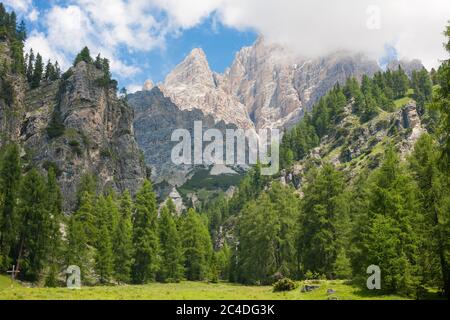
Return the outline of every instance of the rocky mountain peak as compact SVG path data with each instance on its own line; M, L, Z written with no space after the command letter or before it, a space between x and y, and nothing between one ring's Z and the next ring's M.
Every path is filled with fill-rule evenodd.
M104 76L104 72L92 64L82 61L67 71L62 80L42 82L38 88L30 90L24 89L25 95L22 109L26 111L20 115L20 133L18 140L33 164L43 170L53 167L57 173L58 179L64 198L64 212L71 213L76 205L76 189L84 174L95 174L98 184L98 192L111 188L118 191L128 190L134 194L146 176L146 168L134 136L133 111L123 100L118 98L114 86L105 85L100 81ZM60 125L54 125L57 118Z
M198 86L215 88L215 83L213 75L204 52L201 48L195 48L190 53L166 78L165 82L165 86L174 90L182 90L183 86Z

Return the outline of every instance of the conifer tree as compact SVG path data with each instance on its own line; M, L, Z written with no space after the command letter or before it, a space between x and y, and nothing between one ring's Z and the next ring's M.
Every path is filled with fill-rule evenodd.
M133 251L132 224L133 204L130 193L126 190L122 195L120 202L120 219L115 232L113 244L114 262L114 275L116 280L126 283L130 281L131 277L131 268L133 264Z
M406 172L397 155L392 147L388 147L381 167L373 173L373 181L370 188L367 229L364 236L364 247L367 251L363 253L367 267L372 264L377 265L383 270L382 279L385 289L414 295L419 284L419 277L420 271L415 263L418 259L418 244L421 238L416 229L420 224L419 209L417 198L418 191L414 182Z
M405 96L407 91L409 87L409 81L408 77L402 68L399 66L397 71L392 72L392 86L395 98L401 98Z
M181 238L183 250L185 273L187 279L193 281L204 280L208 278L210 274L210 263L213 252L210 236L206 226L197 212L193 209L190 208L182 224Z
M159 275L159 280L163 282L178 282L182 279L183 273L183 264L181 243L177 227L169 210L166 206L161 209L158 225L161 261Z
M450 279L450 261L449 257L450 247L450 186L448 182L448 176L439 164L439 145L434 141L430 135L424 134L416 143L413 153L409 159L409 164L413 175L419 187L419 198L421 201L421 208L423 211L423 218L422 225L415 227L421 232L422 242L422 248L420 256L420 261L422 269L422 276L424 284L432 286L438 286L443 288L447 292Z
M73 65L76 66L79 62L83 61L87 63L92 63L92 58L90 55L90 51L88 47L84 47L82 50L76 57Z
M104 196L100 196L97 201L95 211L96 215L95 232L95 247L96 251L95 256L95 271L99 277L100 283L108 283L113 271L113 258L111 232L112 224L111 219L112 221L111 213L114 209L111 207L110 203Z
M134 255L134 262L132 270L132 279L134 283L144 283L155 280L157 270L159 266L158 247L157 222L157 214L156 199L151 182L146 179L136 196L135 205L135 213L133 219L133 246L135 250Z
M21 176L21 168L19 151L19 147L15 144L10 144L5 147L5 151L1 158L0 167L0 216L0 259L2 269L8 268L11 262L11 251L16 240L17 232L17 221L16 206L20 180Z
M97 230L96 230L95 207L95 200L94 195L88 192L84 192L84 193L81 199L80 208L76 212L77 220L81 222L89 244L94 245L97 238L96 236Z
M335 169L331 164L325 164L319 172L313 174L309 179L302 204L302 215L298 237L298 254L303 273L309 271L321 274L325 274L328 278L332 278L334 274L334 268L340 248L339 244L342 240L337 236L342 233L339 229L345 226L339 225L339 221L344 219L347 214L347 208L345 204L344 191L344 183L342 174Z
M51 229L52 225L51 216L48 205L48 196L45 182L38 170L34 168L26 174L21 185L19 196L20 200L18 208L18 212L20 217L20 226L17 261L16 264L19 270L22 268L21 272L21 276L28 280L33 281L38 280L47 262L49 252L51 248Z
M81 272L81 278L85 280L89 277L87 276L91 269L90 261L91 257L89 250L88 240L89 240L85 230L83 219L77 215L77 212L69 218L67 229L67 237L64 259L65 265L68 266L75 265L79 267Z
M95 176L91 174L83 174L77 187L77 192L76 196L77 200L77 209L80 207L84 196L87 193L92 197L96 195L97 191L97 181Z
M56 61L54 67L55 72L54 74L55 78L50 80L56 80L61 78L61 71L58 61Z
M414 91L413 95L414 99L417 103L419 114L423 114L424 112L425 104L430 103L432 99L432 82L427 70L423 68L422 70L418 71L413 71L412 76L412 88Z
M38 53L36 57L36 61L35 61L33 73L31 82L31 86L32 88L36 88L39 87L41 81L43 76L44 68L43 62L42 60L42 56Z
M62 254L61 237L61 231L60 231L62 219L62 199L61 192L56 179L56 175L54 169L50 167L47 178L47 197L48 195L47 203L50 214L50 247L48 257L48 265L49 273L46 280L46 285L53 287L57 285L57 275L59 271L59 260Z
M26 76L29 83L31 83L33 79L33 73L35 60L35 56L33 50L34 49L30 49L30 54L29 52L28 58L26 72Z
M280 274L285 277L295 276L296 272L296 261L295 238L297 229L298 201L291 189L283 187L278 183L274 183L271 187L270 191L264 193L257 199L251 202L242 210L242 214L239 223L239 242L237 259L238 263L238 270L237 280L244 283L271 283L275 274Z

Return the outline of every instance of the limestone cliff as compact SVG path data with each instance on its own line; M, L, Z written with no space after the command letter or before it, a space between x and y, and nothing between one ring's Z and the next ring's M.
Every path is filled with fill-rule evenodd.
M62 79L51 82L43 81L38 88L31 90L22 75L9 75L4 78L13 85L13 103L6 103L5 99L0 99L0 128L2 136L2 144L12 140L20 143L24 162L38 167L45 171L51 166L56 169L64 200L65 213L73 210L76 199L76 189L83 174L92 174L97 178L100 192L110 187L119 191L127 189L134 193L145 177L146 173L143 157L134 138L133 111L125 102L117 97L115 88L100 83L104 72L91 64L80 62L65 73ZM0 85L4 86L6 81L2 80Z

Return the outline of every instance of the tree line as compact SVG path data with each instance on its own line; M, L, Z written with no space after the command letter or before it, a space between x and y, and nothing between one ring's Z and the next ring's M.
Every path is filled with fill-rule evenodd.
M391 112L395 110L395 100L406 96L409 89L413 92L412 97L417 103L419 115L425 115L425 105L431 102L433 84L429 73L424 69L413 71L411 81L400 66L396 71L388 70L384 72L378 72L371 78L366 75L362 76L361 83L354 78L349 78L344 86L337 84L313 106L312 111L307 113L302 120L291 130L284 133L280 150L280 164L282 168L288 167L295 161L301 160L314 148L318 146L321 138L333 132L342 118L347 107L351 107L350 112L359 117L361 124L369 121L378 115L381 110Z
M382 164L375 170L365 169L352 179L329 163L324 163L319 167L314 163L306 163L305 181L300 192L293 188L261 176L258 165L249 172L231 199L221 198L204 207L213 241L219 247L228 237L223 227L231 229L232 241L227 241L232 249L228 280L248 284L270 284L283 277L298 279L350 279L364 287L367 279L366 268L374 263L382 269L382 287L385 292L397 293L419 298L425 296L427 287L439 287L448 296L450 289L450 115L448 104L450 89L450 60L445 60L433 77L437 87L433 96L430 76L424 69L414 72L410 81L403 81L409 85L387 85L396 89L386 95L386 112L393 100L406 94L409 86L413 87L415 100L424 99L420 116L424 119L430 112L435 114L436 126L418 140L410 156L402 161L394 145L386 146ZM362 115L356 97L369 95L391 79L404 78L400 68L393 77L392 72L378 73L371 79L365 76L360 84L351 78L344 87L335 86L294 129L286 134L283 142L285 166L304 158L311 149L319 144L320 138L334 130L346 106L353 107L352 113ZM450 39L450 26L445 33ZM446 47L450 54L450 41ZM286 151L292 154L286 157Z
M174 204L170 200L159 210L151 182L146 179L133 200L128 190L119 195L112 190L97 196L97 185L92 175L84 175L79 186L77 196L78 201L77 208L71 216L65 216L62 212L62 197L58 186L54 169L50 165L46 177L39 169L25 167L21 161L19 147L15 144L10 144L2 150L0 169L0 265L3 270L9 270L13 264L20 272L17 276L23 280L42 283L49 286L61 285L65 268L72 264L80 267L84 284L107 283L133 283L140 284L152 281L175 282L185 279L196 281L206 280L217 281L228 262L228 249L224 248L218 252L214 251L204 216L191 209L180 217L176 212Z

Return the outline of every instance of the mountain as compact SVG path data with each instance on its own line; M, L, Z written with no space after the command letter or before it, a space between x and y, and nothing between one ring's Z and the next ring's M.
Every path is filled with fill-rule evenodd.
M166 182L173 186L180 186L185 183L194 167L193 165L176 165L171 162L171 153L172 149L179 141L171 142L171 134L178 129L185 129L189 131L193 140L194 134L194 121L201 121L203 126L203 130L214 128L219 129L223 134L227 128L236 130L236 126L232 124L227 124L223 121L216 122L211 114L205 114L202 110L194 108L190 109L186 109L180 108L164 95L158 87L154 87L152 90L139 92L127 96L128 104L134 109L135 115L134 124L137 141L144 154L147 165L151 168L152 174L152 180L156 183Z
M92 64L82 61L67 71L62 78L55 81L42 81L38 88L30 89L25 77L20 74L6 74L0 82L0 87L10 86L13 99L0 99L0 130L2 134L1 145L5 144L9 141L15 141L21 146L23 162L37 167L44 171L52 167L56 170L59 182L64 198L64 212L70 212L74 208L76 201L76 190L81 178L85 174L93 174L97 178L99 191L111 188L120 191L127 189L134 193L146 176L145 165L134 136L133 119L133 111L123 100L119 99L113 86L103 86L99 80L105 73ZM7 60L9 46L8 42L0 42L2 61Z
M228 123L232 123L241 128L253 128L257 129L290 126L299 120L305 112L310 109L315 102L338 82L342 83L349 77L354 76L360 78L363 74L372 75L380 69L376 61L371 60L360 54L353 54L342 52L316 59L310 60L297 57L286 49L276 45L266 44L263 38L259 38L253 46L243 48L238 52L232 65L222 75L211 71L204 52L200 49L196 48L167 76L164 83L161 87L163 93L182 109L198 108L206 114L212 114L216 120L223 120Z
M156 183L167 183L165 194L169 194L173 187L181 187L193 177L197 178L195 166L174 166L170 159L171 148L176 144L170 141L170 134L177 129L187 129L192 132L193 122L202 120L206 129L217 126L222 130L228 125L239 128L254 130L269 128L289 128L298 122L308 110L337 83L344 84L349 77L361 78L365 74L371 76L381 70L377 62L363 55L346 52L338 52L324 57L313 59L305 59L295 55L287 49L276 45L266 43L261 36L252 46L243 48L237 53L231 66L222 74L212 72L204 51L199 48L193 49L187 57L168 74L164 82L155 86L150 80L144 84L143 91L128 95L128 101L135 111L135 125L138 144L144 152L146 164L152 168L152 177ZM418 62L399 61L408 71L420 68ZM201 188L201 183L195 183L196 187ZM396 66L393 61L390 66Z
M426 130L419 115L415 101L409 100L405 105L391 112L382 111L378 116L365 123L361 123L352 111L353 104L347 106L341 120L330 133L322 138L319 145L315 148L303 159L281 173L283 183L292 183L301 191L305 174L312 162L319 166L327 162L346 173L348 178L353 179L365 170L372 170L379 167L385 151L389 145L394 146L403 159L410 155L417 141Z
M405 59L401 59L399 60L394 60L390 61L386 67L388 69L392 70L396 70L400 67L404 70L406 74L410 77L412 76L413 71L419 70L423 68L425 68L424 67L421 61L417 59L409 60Z
M236 124L238 127L247 129L253 128L253 124L249 117L245 106L239 102L238 97L226 93L223 89L218 86L217 79L217 75L211 71L205 54L202 49L194 49L185 59L182 63L177 66L173 71L168 74L164 83L161 87L162 92L168 97L182 110L187 110L198 109L207 114L214 115L214 118L218 121L222 120L228 123Z

